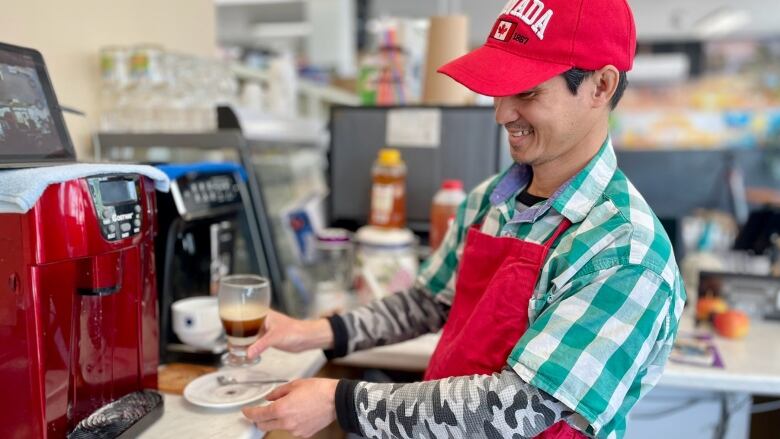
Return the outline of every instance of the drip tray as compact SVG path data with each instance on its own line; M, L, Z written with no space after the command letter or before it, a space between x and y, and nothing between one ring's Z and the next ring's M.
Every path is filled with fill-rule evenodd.
M143 430L162 416L163 412L163 397L158 392L151 390L144 390L130 393L115 401L100 408L84 419L67 435L67 439L98 439L131 438L136 437Z

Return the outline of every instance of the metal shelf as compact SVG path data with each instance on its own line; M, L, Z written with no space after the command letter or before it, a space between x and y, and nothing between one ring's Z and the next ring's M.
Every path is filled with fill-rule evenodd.
M214 149L225 148L237 148L242 142L240 130L221 130L214 132L172 133L114 133L98 132L95 137L96 141L95 145L97 150L100 143L108 145L126 145L136 147L150 147L175 145L179 148Z

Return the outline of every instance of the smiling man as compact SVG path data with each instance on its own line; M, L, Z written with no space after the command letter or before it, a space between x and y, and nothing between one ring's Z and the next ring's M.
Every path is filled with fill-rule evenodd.
M266 319L266 334L251 348L254 355L271 346L293 351L322 346L333 356L443 330L422 383L392 384L320 379L301 380L279 388L267 398L275 402L265 407L245 409L244 414L265 430L282 428L307 437L337 418L344 429L369 437L505 438L512 437L572 438L585 436L623 437L629 411L659 380L676 334L686 296L668 237L650 208L620 170L608 135L608 117L624 91L636 44L633 16L625 0L511 0L500 13L484 46L442 67L441 71L478 93L495 97L496 121L506 128L515 165L483 183L468 195L442 245L423 265L414 288L327 320L299 321L274 313Z

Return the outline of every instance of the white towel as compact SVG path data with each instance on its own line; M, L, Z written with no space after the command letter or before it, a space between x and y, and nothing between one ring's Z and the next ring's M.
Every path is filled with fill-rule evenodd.
M143 165L94 163L96 164L78 163L65 165L8 170L0 171L0 213L24 213L30 210L35 204L44 191L49 185L80 178L109 174L126 173L143 175L152 179L157 190L168 192L170 185L168 177L160 170L151 166Z

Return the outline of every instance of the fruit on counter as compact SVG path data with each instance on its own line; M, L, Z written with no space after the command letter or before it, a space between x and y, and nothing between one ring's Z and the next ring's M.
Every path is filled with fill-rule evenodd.
M696 307L696 317L697 321L709 321L712 315L725 312L729 309L726 301L719 297L707 296L698 299Z
M716 332L721 336L735 339L744 337L748 333L750 320L748 316L743 312L736 310L730 310L722 313L715 314L714 319L714 327Z

